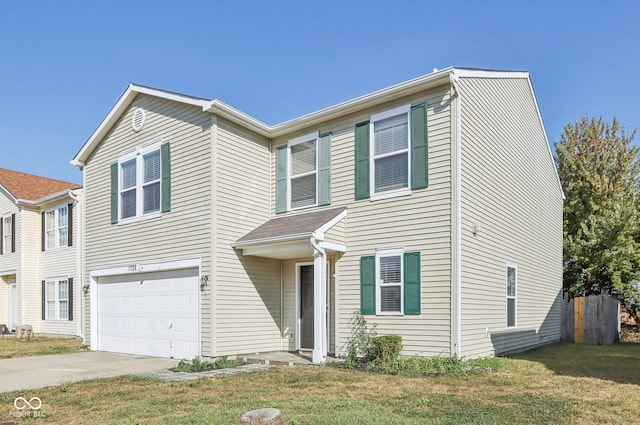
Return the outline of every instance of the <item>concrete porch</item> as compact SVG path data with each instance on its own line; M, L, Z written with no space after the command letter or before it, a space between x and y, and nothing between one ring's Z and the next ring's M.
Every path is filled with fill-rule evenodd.
M240 355L236 358L242 359L245 363L254 364L260 364L280 366L299 366L314 365L311 351L303 352L274 351L276 352L270 352L250 354ZM341 359L333 358L335 357L327 357L327 362L332 362L341 361Z

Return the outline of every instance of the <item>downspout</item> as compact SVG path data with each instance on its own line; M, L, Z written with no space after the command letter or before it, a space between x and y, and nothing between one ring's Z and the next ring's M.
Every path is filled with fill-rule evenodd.
M326 301L325 297L326 291L326 251L318 245L319 238L314 232L310 238L310 242L313 248L320 257L320 265L316 263L314 254L314 300L319 299L322 308L320 312L320 324L314 317L314 335L319 334L321 343L319 348L315 346L315 336L314 339L314 346L312 359L313 363L324 363L326 359L327 353L326 328ZM319 277L319 288L316 288L315 279L316 273ZM314 314L317 314L314 306Z
M461 335L461 301L462 279L462 238L461 191L461 168L462 164L461 157L461 148L462 144L461 125L462 100L458 84L458 78L455 74L455 70L450 75L450 82L456 93L457 101L455 124L456 132L455 143L455 156L456 166L455 191L454 196L456 208L455 213L455 232L456 238L455 242L456 258L455 270L456 288L456 296L455 303L456 307L455 344L455 355L462 358Z
M84 277L82 273L83 269L82 262L83 236L83 209L81 197L81 193L76 194L71 189L69 192L69 197L75 201L77 220L78 224L76 232L77 236L76 259L76 273L78 282L77 286L78 312L78 322L77 326L78 332L78 336L82 338L83 345L86 345L86 343L83 331L83 307L84 301L82 296L83 294L83 287ZM83 173L83 179L84 177L84 171Z

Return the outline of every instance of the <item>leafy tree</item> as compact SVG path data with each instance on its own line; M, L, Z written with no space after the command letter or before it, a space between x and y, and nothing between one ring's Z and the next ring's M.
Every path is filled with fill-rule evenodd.
M555 143L556 163L566 196L564 207L564 289L570 297L604 293L608 293L618 298L637 320L638 314L640 263L640 164L638 147L631 145L637 130L628 136L615 118L611 124L599 119L582 117L581 121L566 126L560 142Z

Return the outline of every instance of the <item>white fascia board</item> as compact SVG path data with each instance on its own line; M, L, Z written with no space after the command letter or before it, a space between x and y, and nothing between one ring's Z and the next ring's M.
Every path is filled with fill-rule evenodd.
M340 213L335 217L326 223L316 230L313 234L318 240L324 240L324 233L330 229L342 220L347 216L347 211L346 209Z
M329 242L325 241L321 241L318 245L322 248L329 251L345 252L348 250L347 249L346 245Z
M530 78L528 78L529 89L530 89L536 111L538 117L539 123L541 127L548 150L549 157L552 164L553 169L555 173L556 180L563 200L566 200L566 198L555 162L548 137L541 114L540 110L538 106L537 98Z
M529 73L525 71L513 71L491 70L456 68L454 68L453 73L456 76L462 78L529 78Z
M275 137L298 130L299 129L313 125L318 125L329 120L342 117L342 116L392 100L409 95L449 82L449 74L454 72L454 67L449 67L444 69L368 94L321 110L271 127L271 136Z
M9 276L16 275L17 273L17 269L10 269L8 270L0 270L0 276Z
M4 186L0 184L0 191L2 191L12 202L17 203L18 200L10 193Z
M134 263L128 266L99 269L90 271L90 277L95 278L110 276L135 274L138 273L144 273L175 270L186 269L200 267L201 261L198 257L194 259L190 259L152 263Z
M40 205L51 201L60 199L69 198L69 193L74 189L65 189L65 190L43 197L39 199L35 200L16 199L16 204L34 205Z
M251 130L265 137L270 137L272 127L239 110L232 107L219 100L215 99L208 102L203 108L204 111L220 116Z
M120 97L114 106L79 151L69 163L80 168L84 167L85 162L97 145L106 135L110 131L117 121L130 105L138 94L144 94L199 107L205 110L210 104L210 100L187 96L171 92L160 90L138 85L131 83Z

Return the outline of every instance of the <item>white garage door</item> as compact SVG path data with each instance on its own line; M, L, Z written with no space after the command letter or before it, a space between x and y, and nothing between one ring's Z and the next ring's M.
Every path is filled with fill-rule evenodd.
M97 333L97 350L180 359L191 359L200 354L199 345L199 300L198 269L173 271L98 278Z

